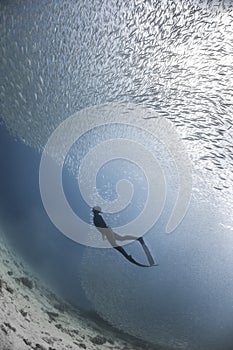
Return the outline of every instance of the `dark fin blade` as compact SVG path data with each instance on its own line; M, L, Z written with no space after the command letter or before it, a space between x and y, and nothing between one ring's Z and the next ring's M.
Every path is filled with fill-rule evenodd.
M127 254L125 250L122 247L118 246L120 247L114 247L114 249L118 250L127 260L136 265L142 267L149 267L152 265L146 265L138 263L137 261L132 258L132 256Z
M147 257L148 261L151 267L152 266L158 266L158 264L156 264L149 250L142 237L138 238L139 243L140 242L143 249Z

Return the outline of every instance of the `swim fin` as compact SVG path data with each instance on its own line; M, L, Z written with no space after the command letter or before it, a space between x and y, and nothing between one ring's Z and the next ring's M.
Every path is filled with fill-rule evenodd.
M151 265L146 265L139 263L135 260L133 259L131 255L128 255L124 249L122 247L118 246L119 247L114 247L114 249L118 250L127 260L136 265L142 267L151 267Z
M141 237L137 239L140 243L147 257L148 261L151 267L152 266L158 266L158 264L156 264L147 246L144 241L143 237Z

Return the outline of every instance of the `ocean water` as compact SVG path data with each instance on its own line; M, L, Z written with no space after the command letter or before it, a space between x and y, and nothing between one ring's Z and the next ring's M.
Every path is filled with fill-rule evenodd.
M0 192L1 224L9 240L18 252L47 283L53 285L63 297L78 307L94 311L118 329L153 344L173 349L207 349L226 350L232 348L233 340L233 219L232 215L233 153L232 109L233 99L233 7L230 1L165 0L161 1L52 1L36 3L31 1L0 2L1 53L0 88L1 103L0 120L0 152L1 170ZM71 240L56 227L46 211L40 194L39 177L41 155L49 138L59 125L77 112L81 113L83 125L89 128L72 146L66 156L62 175L64 191L72 209L88 225L92 220L90 204L86 203L77 182L77 175L83 158L97 145L116 138L122 142L126 139L142 144L158 158L166 180L166 199L162 212L154 226L146 231L145 239L159 267L144 269L132 265L113 249L99 249L83 245ZM97 169L96 188L106 202L118 199L116 183L123 178L131 182L135 190L130 203L119 213L104 212L103 216L110 226L118 227L136 218L147 202L148 174L128 160L118 158ZM179 175L188 169L183 163L173 159L172 155L154 136L146 133L145 126L152 131L158 117L166 121L178 135L184 152L190 160L192 168L192 188L189 207L183 221L170 235L166 233L166 226L175 202L179 185ZM101 117L102 105L108 106L109 119L113 116L117 125L111 124L105 118L105 125L93 127L88 118L91 112L97 122ZM150 110L153 117L142 123L142 128L126 124L133 110L145 110L137 119L138 124ZM147 262L139 244L135 242L124 248L141 262ZM65 139L61 138L59 147L54 151L56 162L62 153ZM122 105L130 106L122 121L118 118ZM91 178L92 170L85 172L85 178ZM70 129L70 139L74 135Z

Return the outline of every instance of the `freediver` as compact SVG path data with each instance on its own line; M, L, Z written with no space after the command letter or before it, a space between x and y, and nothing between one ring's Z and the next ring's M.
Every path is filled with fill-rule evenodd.
M110 228L106 223L103 218L101 214L102 212L100 207L99 206L95 206L92 210L94 216L93 219L94 224L98 231L102 234L102 238L108 240L108 241L114 249L118 250L124 257L132 263L134 264L142 267L157 266L157 264L155 263L153 258L150 253L148 248L145 243L143 237L139 237L139 238L131 235L121 236L119 235ZM135 240L139 241L147 257L149 264L150 265L144 265L139 263L135 260L132 257L132 256L127 253L123 247L118 245L116 241L124 241L126 240Z

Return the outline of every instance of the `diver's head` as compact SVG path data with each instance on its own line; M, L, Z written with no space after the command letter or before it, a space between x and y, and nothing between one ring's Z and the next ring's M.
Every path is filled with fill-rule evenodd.
M94 212L92 213L101 213L101 208L98 206L94 206L96 207L93 207L92 211Z

